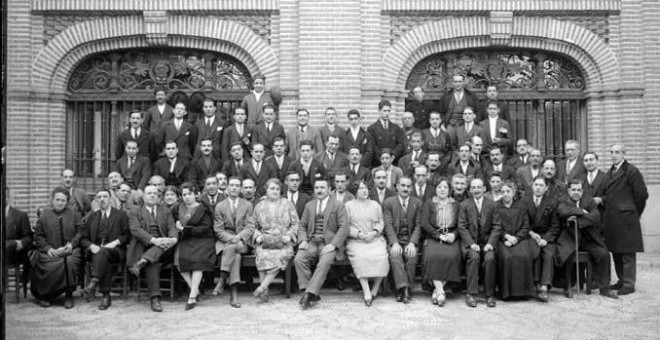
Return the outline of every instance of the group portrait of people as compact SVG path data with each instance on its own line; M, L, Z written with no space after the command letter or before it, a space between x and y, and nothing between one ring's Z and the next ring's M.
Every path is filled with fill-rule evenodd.
M640 171L626 159L626 146L613 142L607 156L581 149L578 140L564 141L565 156L548 157L526 140L513 136L504 101L497 99L497 86L489 86L483 102L465 88L463 75L454 76L454 86L436 103L425 102L422 88L413 89L415 98L397 125L390 101L377 102L378 118L365 128L360 111L354 108L345 113L349 126L338 124L339 112L330 106L324 111L325 125L309 126L310 111L300 107L295 113L297 124L287 130L277 122L277 104L265 89L265 77L256 75L253 90L231 113L231 123L221 118L212 99L203 101L203 117L194 122L186 120L187 106L181 101L168 106L166 89L155 90L157 104L146 111L130 111L130 127L117 136L117 160L106 185L91 196L76 186L76 174L71 168L61 171L61 185L55 187L32 227L27 214L10 205L5 208L8 223L6 249L10 263L24 263L29 270L30 289L37 305L48 308L53 300L64 295L64 308L74 308L74 294L86 263L91 267L82 293L88 301L100 293L99 310L111 307L111 278L117 274L112 265L125 266L132 276L144 275L153 312L162 312L160 278L162 265L172 264L190 289L184 310L195 309L206 281L211 295L223 295L228 287L230 307L241 308L238 291L245 278L241 277L242 257L254 255L259 284L252 293L259 302L269 302L270 284L293 262L303 310L317 305L325 282L333 280L340 290L353 280L366 306L372 306L384 281L393 285L395 301L408 304L418 283L427 294L415 290L415 298L430 299L433 305L444 306L450 294L463 294L468 307L477 307L479 301L494 308L498 300L534 299L548 303L551 288L562 288L565 298L573 298L576 252L587 252L594 269L592 281L584 283L598 289L601 296L614 299L635 292L636 253L644 251L640 221L649 194ZM333 264L347 260L352 271ZM616 281L611 280L610 263L614 261Z

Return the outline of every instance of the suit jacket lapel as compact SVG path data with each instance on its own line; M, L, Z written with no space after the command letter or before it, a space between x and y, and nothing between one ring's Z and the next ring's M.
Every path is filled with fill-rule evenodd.
M325 209L323 213L324 214L323 219L324 230L327 225L330 214L335 200L331 197L329 197L327 201Z

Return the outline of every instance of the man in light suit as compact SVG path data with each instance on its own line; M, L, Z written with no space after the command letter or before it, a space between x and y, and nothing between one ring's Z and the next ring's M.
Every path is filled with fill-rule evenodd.
M541 170L543 158L542 159L541 151L537 149L532 149L529 153L529 164L521 167L516 170L515 179L516 177L516 186L518 189L518 193L519 197L523 197L527 193L531 192L531 186L534 178L535 178L541 174Z
M175 141L171 140L165 143L165 149L166 157L159 160L154 164L153 171L153 175L158 175L164 178L166 182L166 185L172 185L177 187L188 179L189 166L189 162L178 155L179 150Z
M565 142L565 149L566 157L567 158L557 163L557 180L565 184L569 183L572 179L582 179L586 173L586 169L584 165L584 161L582 156L580 156L580 148L579 143L575 140L569 140Z
M263 74L256 74L253 78L253 91L244 97L241 103L241 107L247 114L248 119L247 123L251 126L253 126L263 122L263 109L265 105L269 105L274 106L274 103L270 93L265 91L265 85L266 79Z
M328 136L326 140L326 146L325 150L317 153L314 157L315 160L323 165L328 172L331 177L334 172L349 165L350 163L348 157L342 152L338 151L339 144L340 138L336 135L333 134Z
M396 297L397 302L409 303L411 296L410 290L414 287L417 258L417 252L421 231L418 217L421 211L422 201L409 195L413 183L410 177L401 177L397 183L398 195L386 198L382 206L383 212L385 233L390 247L390 255L389 259L395 286L397 290Z
M389 101L383 100L378 104L379 115L379 119L369 126L367 130L371 136L373 141L373 149L374 155L380 155L383 149L390 149L393 157L393 162L397 162L403 155L406 144L406 135L402 128L390 121L390 117L392 105ZM380 165L380 158L375 158L372 164L376 166Z
M299 234L299 250L295 257L294 262L300 289L306 291L300 301L302 308L306 309L311 307L312 302L320 301L319 292L335 259L340 260L345 258L344 249L345 241L349 231L347 214L343 203L329 197L330 187L327 179L316 180L314 189L315 199L307 203L300 221ZM311 267L316 263L316 270L312 274Z
M155 142L155 135L145 128L141 127L143 123L143 112L139 110L132 110L129 115L130 127L127 129L119 133L116 144L116 158L118 159L123 158L127 142L132 140L137 142L138 155L146 157L149 160L150 164L156 161L158 155L158 151Z
M266 155L269 156L273 154L272 148L275 140L280 137L283 141L286 138L285 131L282 125L275 121L275 108L271 105L268 104L263 107L263 122L253 126L251 142L253 146L256 144L263 144L266 150Z
M115 166L115 171L119 172L125 179L131 181L136 184L137 187L142 191L147 184L152 171L151 168L150 160L146 157L139 155L138 144L136 140L130 140L125 143L125 155L116 161Z
M254 144L252 152L252 160L244 164L239 171L239 176L243 179L251 179L255 182L256 197L260 198L265 195L266 190L265 185L268 180L272 178L277 178L277 171L268 164L263 161L265 154L265 148L263 144Z
M203 103L203 109L204 117L196 121L194 125L196 130L198 133L198 143L195 149L194 157L199 157L202 153L201 142L205 140L210 140L212 147L212 154L215 159L221 160L222 155L221 150L223 134L227 124L222 118L220 114L216 112L216 107L213 99L209 98L206 98Z
M78 188L74 187L76 180L75 174L73 170L69 169L63 169L61 176L61 182L62 186L70 192L70 199L68 205L75 212L79 214L83 219L91 209L91 203L87 195L83 189Z
M171 261L174 247L178 241L178 232L170 209L162 205L158 205L159 196L157 187L149 185L145 188L144 205L129 214L129 225L132 238L129 244L127 256L127 265L131 265L129 271L138 278L142 269L145 270L147 284L150 295L152 312L162 312L163 308L160 302L160 274L161 264Z
M129 243L131 235L129 229L129 218L126 212L110 207L110 193L108 189L102 189L96 192L96 201L101 209L90 214L85 224L80 243L81 247L87 251L92 263L91 278L89 285L84 289L88 301L94 295L97 285L103 296L98 309L105 310L111 306L110 289L111 279L113 274L111 264L117 264L126 262L126 248Z
M484 143L484 152L489 153L494 146L498 146L507 151L511 145L511 141L513 138L513 132L510 127L509 122L499 118L499 112L500 110L498 102L489 102L487 107L488 117L479 123L481 130L481 137Z
M299 186L301 182L301 178L299 174L294 171L290 171L286 177L286 192L284 195L287 199L293 203L296 208L297 213L299 218L301 218L305 207L308 202L312 200L312 197L306 194L299 191Z
M159 131L163 123L172 120L174 116L172 107L166 103L167 97L167 90L164 88L156 88L154 91L154 95L158 104L149 108L144 118L144 121L142 125L146 130L155 136L159 134Z
M493 201L484 197L485 187L482 179L473 179L469 187L473 198L466 200L460 204L458 228L461 240L461 249L466 262L466 275L467 285L466 304L470 307L476 307L477 303L474 297L479 293L479 277L480 267L483 267L483 281L487 307L495 307L496 303L494 299L496 265L495 260L495 250L501 234L500 219Z
M288 155L293 158L296 159L300 158L300 154L301 142L307 140L312 142L313 148L318 152L323 150L323 142L319 131L315 128L308 125L309 121L309 112L307 109L301 108L296 111L297 122L298 124L287 131L287 141Z
M187 113L185 104L179 101L175 106L173 111L174 115L174 119L163 123L157 139L157 145L161 145L158 148L164 152L165 143L170 140L175 141L179 150L179 157L188 161L192 159L197 143L197 137L198 133L196 128L189 122L184 119Z
M360 126L361 116L359 111L355 109L348 110L347 116L350 124L343 135L341 143L342 147L341 151L347 154L349 153L351 147L358 147L362 156L361 163L364 166L370 168L372 163L373 153L373 140L370 134L367 130Z
M277 178L284 184L286 177L289 172L289 168L294 159L285 154L285 139L281 137L277 137L273 139L271 156L269 156L263 161L268 165L276 169L277 173Z
M386 186L389 190L395 188L397 181L398 183L399 178L403 177L403 171L399 167L392 165L394 158L393 152L389 149L381 149L380 158L380 165L372 170L372 177L376 178L375 177L375 173L381 170L385 172L387 176L386 182Z
M336 122L337 114L336 110L332 107L328 107L325 111L326 124L319 128L319 133L320 131L322 141L327 142L329 136L334 135L339 138L338 146L338 150L343 150L343 141L341 137L344 135L345 131L342 127L337 126ZM317 150L320 152L321 150Z
M247 253L254 230L255 218L253 212L253 207L251 203L239 197L241 189L241 179L237 177L230 177L228 185L228 197L217 205L215 209L215 216L214 229L216 237L216 253L220 262L221 273L220 280L214 290L213 295L221 294L224 288L225 283L228 283L231 289L230 307L238 308L242 307L238 301L237 289L240 282L241 254Z

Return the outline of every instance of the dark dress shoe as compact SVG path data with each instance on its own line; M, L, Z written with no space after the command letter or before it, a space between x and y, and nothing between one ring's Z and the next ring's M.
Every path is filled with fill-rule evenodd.
M626 295L631 294L635 292L635 289L631 287L627 287L623 286L618 291L618 295Z
M486 305L491 308L496 307L496 302L493 296L486 298Z
M403 298L403 302L404 304L408 304L411 300L411 296L410 291L408 287L404 288Z
M477 303L476 300L473 295L469 294L466 294L465 301L466 301L466 305L473 308L477 307Z
M90 302L93 297L94 297L99 280L95 278L93 278L90 282L89 284L83 291L84 294L87 302Z
M140 260L128 269L130 273L137 277L139 277L141 269L145 267L147 263L144 259Z
M337 279L337 285L336 283L337 290L342 291L346 289L346 284L342 278L338 278L340 279Z
M238 302L238 298L234 298L233 296L231 297L230 298L230 306L234 308L241 308L241 304Z
M153 297L155 298L151 298L151 310L155 312L162 312L163 310L159 297Z
M192 309L195 308L196 304L196 299L188 299L188 302L186 304L184 309L187 311Z
M564 289L563 293L566 298L572 299L573 297L573 293L572 289L568 288L570 289Z
M548 295L546 290L539 290L538 294L537 295L537 299L542 302L548 302L549 300Z
M74 303L73 298L72 296L65 298L64 307L66 309L72 309L74 307Z
M47 308L51 306L50 302L45 300L35 299L35 303L40 306L44 308Z
M610 289L618 290L622 288L623 287L623 283L620 281L618 281L618 282L610 286Z
M404 292L405 288L400 288L396 293L396 302L404 302Z
M302 298L300 302L301 306L302 306L303 310L305 310L311 307L311 299L313 295L314 294L309 293L305 293Z
M111 305L111 299L110 295L106 295L108 296L103 296L100 304L98 307L99 310L107 310Z
M618 297L617 293L613 292L609 290L601 290L600 293L600 295L605 297L608 298L614 299L618 299Z

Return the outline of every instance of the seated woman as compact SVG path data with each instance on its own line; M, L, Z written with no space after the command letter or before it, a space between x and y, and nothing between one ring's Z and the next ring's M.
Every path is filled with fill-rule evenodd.
M502 186L502 199L496 203L495 208L500 218L502 236L497 247L497 271L499 291L504 299L515 297L529 297L537 295L534 283L534 260L538 254L538 248L529 240L529 218L525 203L514 199L517 187L510 181L505 181Z
M384 223L382 210L379 203L369 199L369 188L365 182L359 182L355 199L345 204L348 218L350 231L346 243L346 252L354 272L360 283L364 294L364 301L366 306L371 306L373 299L377 296L382 279L388 275L389 269L389 264L386 240L383 235ZM370 289L369 282L371 278L374 282Z
M179 231L179 242L175 251L174 262L190 289L189 297L184 310L189 310L195 307L199 291L199 287L204 271L213 271L216 259L215 250L215 238L213 230L213 214L205 204L199 203L196 199L196 187L190 182L181 184L181 192L183 203L178 206L175 214L176 226Z
M270 284L281 270L285 269L294 254L293 245L297 243L297 236L299 220L296 209L292 202L281 196L281 182L273 177L266 182L266 198L258 203L254 209L255 221L255 230L253 236L254 243L256 247L256 264L260 280L260 285L254 292L255 297L259 297L262 302L268 302L268 289Z
M164 206L165 206L175 213L176 213L178 205L180 204L179 191L175 186L171 185L166 187L163 196L163 202Z
M494 172L490 175L489 182L489 186L490 190L483 196L495 202L499 201L502 197L501 187L502 185L502 176L500 172Z
M34 238L36 246L36 252L33 257L31 280L31 291L38 305L49 308L51 300L65 292L64 307L68 309L73 308L74 303L72 294L76 287L81 259L81 251L79 245L81 225L81 217L68 206L70 195L69 190L63 187L56 187L51 194L52 208L45 209L36 223Z
M458 219L459 203L450 196L450 187L448 179L440 178L436 185L436 195L431 199L426 201L422 207L420 215L420 222L424 234L426 238L423 249L423 273L424 281L431 281L435 289L432 295L432 303L442 307L445 303L446 297L444 286L447 282L460 282L461 266L461 253L458 238Z

